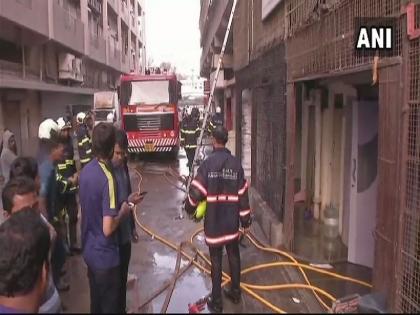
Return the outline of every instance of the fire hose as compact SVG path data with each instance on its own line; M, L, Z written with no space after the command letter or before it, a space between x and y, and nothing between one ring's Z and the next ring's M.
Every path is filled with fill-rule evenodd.
M363 281L301 263L286 252L265 246L251 233L247 233L246 236L251 243L257 248L265 252L269 252L274 254L288 258L291 262L273 262L253 266L241 271L241 275L260 270L277 267L297 267L305 280L306 284L294 283L290 284L270 285L258 285L241 282L241 289L253 297L271 310L278 313L286 313L284 310L276 306L256 293L255 291L267 291L293 289L302 289L311 290L317 299L324 307L328 312L332 309L320 298L318 294L322 295L332 302L336 301L336 298L324 290L311 284L304 270L304 269L330 276L338 279L355 283L372 289L372 285ZM136 224L148 235L174 250L178 252L174 275L170 282L166 283L150 297L139 307L138 311L170 287L160 313L165 313L169 304L177 279L180 277L193 265L210 276L211 271L200 263L197 258L203 259L207 266L211 266L211 263L204 253L197 249L193 242L195 237L204 230L202 228L198 229L190 238L189 243L185 242L178 246L159 235L140 222L137 215L137 205L134 211L134 216ZM139 179L138 192L141 192L142 176L138 168L132 168ZM222 286L227 285L230 281L230 276L223 272L223 281ZM181 269L180 265L182 257L188 259L188 264ZM189 254L182 248L188 246L194 250L194 255Z

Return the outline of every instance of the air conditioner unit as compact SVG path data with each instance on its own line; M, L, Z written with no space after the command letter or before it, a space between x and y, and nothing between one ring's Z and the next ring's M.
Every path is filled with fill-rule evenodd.
M75 56L73 54L65 53L60 53L59 56L59 79L68 80L75 80L76 78Z
M82 68L82 59L78 58L75 58L75 73L76 71L75 81L79 82L83 82L84 80Z

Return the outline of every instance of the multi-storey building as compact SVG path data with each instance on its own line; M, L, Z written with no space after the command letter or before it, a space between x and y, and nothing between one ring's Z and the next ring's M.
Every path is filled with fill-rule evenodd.
M249 0L237 2L232 35L233 47L229 47L225 70L233 63L234 79L229 81L222 77L216 101L224 106L225 114L233 116L237 155L242 159L246 174L251 180L251 201L256 211L256 218L273 246L282 245L306 261L328 262L347 261L371 272L374 291L385 297L389 311L404 312L420 312L420 132L420 4L411 0ZM233 1L206 1L201 2L202 76L211 77L227 24L228 13ZM391 18L394 22L395 46L391 56L356 54L354 40L358 28L356 22L361 18Z
M55 118L70 112L75 113L92 105L95 90L113 89L117 87L120 74L132 72L144 72L146 56L145 51L145 13L144 0L10 0L0 2L0 130L7 128L13 131L17 138L19 150L22 154L35 154L37 129L41 120L47 117Z

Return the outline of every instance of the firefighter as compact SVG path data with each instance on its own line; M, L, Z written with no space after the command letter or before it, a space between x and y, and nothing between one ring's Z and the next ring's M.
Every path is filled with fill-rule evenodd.
M87 127L87 129L89 133L90 138L92 138L93 131L94 125L95 127L94 117L94 113L92 111L88 111L86 114L85 122Z
M40 124L38 132L39 144L39 152L38 156L40 184L39 201L39 207L40 211L48 220L55 229L57 236L52 253L51 261L52 273L54 283L59 291L67 291L70 285L62 280L62 271L65 264L66 256L66 251L65 238L63 231L63 218L61 209L59 205L59 197L65 183L61 180L57 173L57 164L64 159L64 144L59 136L59 128L57 123L51 119L46 119Z
M187 110L187 115L183 120L181 126L181 146L183 146L186 152L187 157L188 161L188 167L191 173L193 162L195 156L195 152L197 147L197 139L199 135L199 125L197 121L192 114L192 109L190 106Z
M222 126L218 126L212 131L214 151L200 166L196 176L192 182L188 195L185 208L188 214L192 215L202 201L206 200L207 207L204 219L204 225L205 239L210 251L211 263L212 293L207 302L209 309L213 312L221 313L223 309L221 288L222 272L222 259L223 247L226 247L229 262L231 277L231 288L224 291L226 297L236 304L240 302L241 293L240 288L240 265L239 242L240 235L239 224L244 228L244 233L248 232L252 221L248 195L248 184L244 177L244 172L239 159L233 156L225 146L228 140L228 131Z
M82 168L91 161L92 157L92 143L90 135L86 123L86 119L87 115L83 112L77 113L77 124L78 124L76 132L77 136L78 148L80 163Z
M71 134L72 125L69 119L61 117L57 121L60 136L64 144L64 157L57 165L57 180L61 182L61 189L59 199L60 208L65 210L65 215L68 216L68 221L67 232L69 245L71 254L79 254L81 250L77 245L77 229L78 207L76 196L78 187L77 183L78 179L77 171L74 158L74 153L73 140Z
M209 123L209 131L211 135L213 131L217 126L222 126L224 125L224 121L222 111L221 113L221 109L218 105L218 107L216 107L216 112L212 117Z

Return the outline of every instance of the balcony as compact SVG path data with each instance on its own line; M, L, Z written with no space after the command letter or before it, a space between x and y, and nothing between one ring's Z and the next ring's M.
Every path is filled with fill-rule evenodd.
M131 13L130 15L131 27L134 30L136 30L137 25L136 20L135 14Z
M130 17L128 5L126 2L121 2L120 5L120 14L121 18L127 26L128 28L129 24L129 15Z
M3 17L20 25L24 27L47 37L49 32L48 27L48 1L30 0L0 0L0 17Z
M119 0L108 0L108 2L109 6L113 9L116 14L120 13L119 12Z
M57 2L53 2L53 11L54 39L58 42L71 49L79 53L84 54L84 24L80 19L73 16L66 10L61 7Z
M118 48L118 43L114 38L110 36L108 40L108 65L115 69L115 70L120 71L121 69L121 52Z
M101 37L95 36L91 34L90 35L90 48L89 57L97 62L105 64L106 62L106 44L105 40Z

